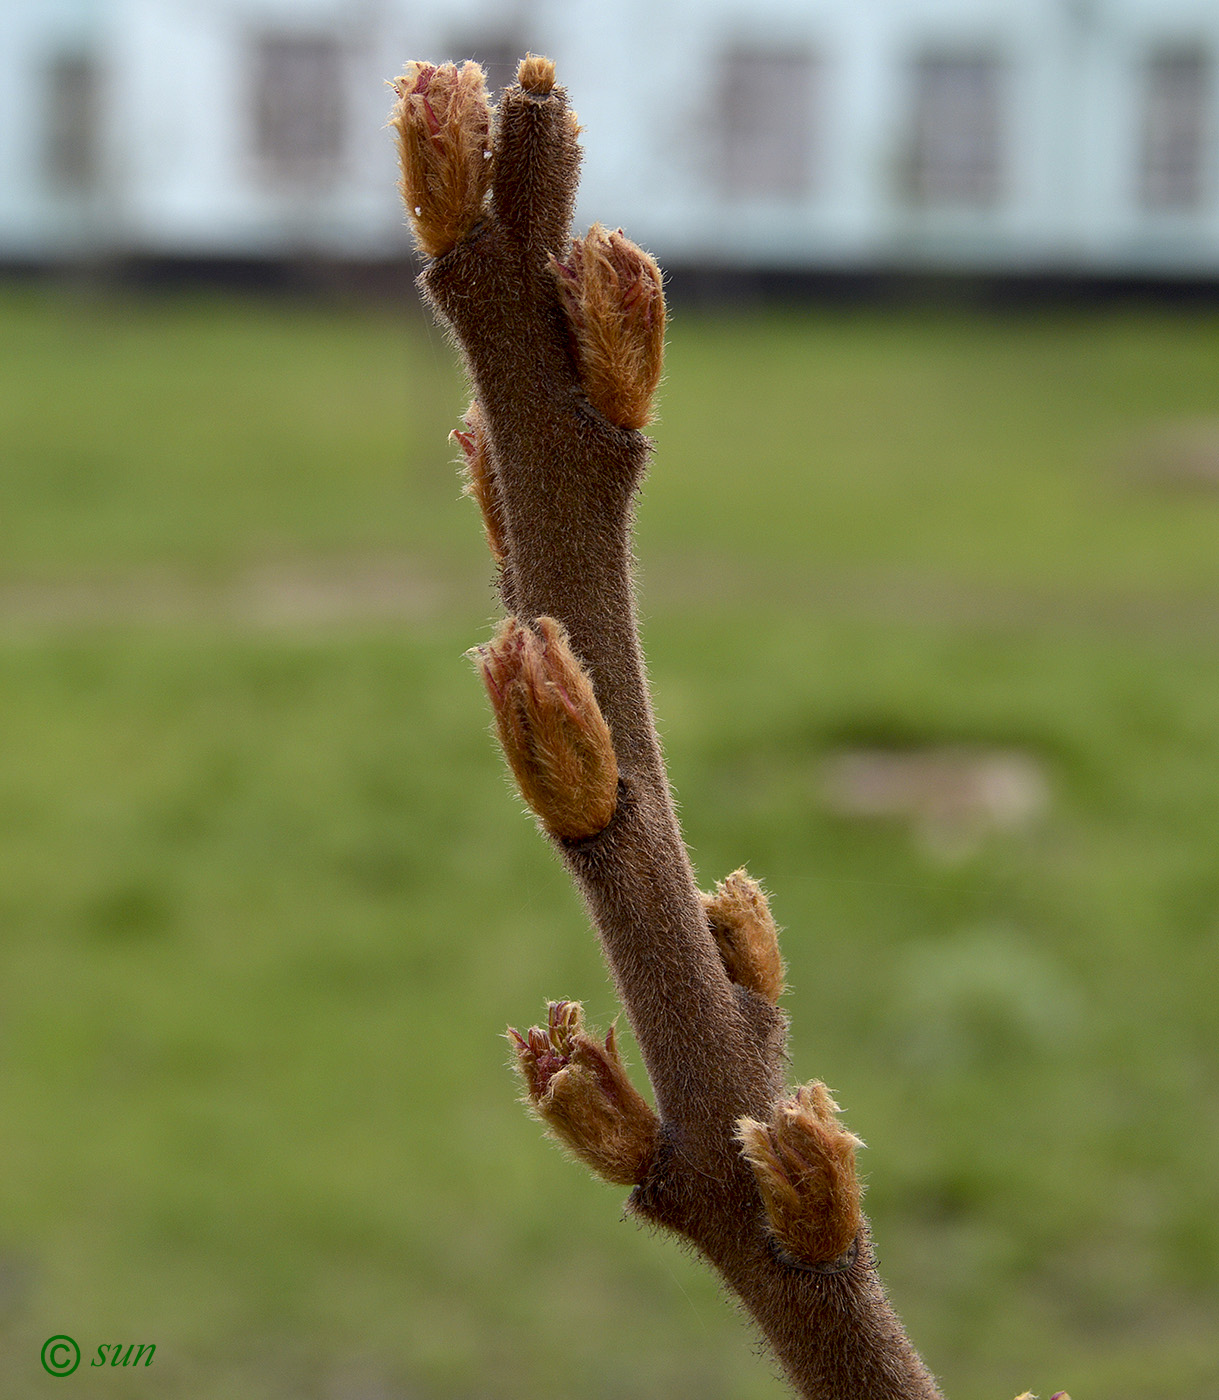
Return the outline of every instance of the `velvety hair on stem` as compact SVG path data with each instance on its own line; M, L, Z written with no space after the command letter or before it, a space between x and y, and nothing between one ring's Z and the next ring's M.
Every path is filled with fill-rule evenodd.
M475 398L457 435L471 493L479 505L507 617L476 656L504 754L517 785L582 894L641 1053L656 1109L632 1086L612 1028L604 1038L586 1031L577 1001L550 1002L545 1026L508 1034L527 1103L552 1136L602 1178L630 1189L628 1211L690 1243L738 1296L798 1394L816 1400L932 1400L940 1393L890 1305L878 1276L854 1158L860 1146L822 1083L788 1088L783 968L775 922L760 885L740 869L701 895L679 829L655 726L638 635L631 556L633 504L653 448L640 430L651 418L662 365L666 324L661 271L624 233L597 226L573 240L570 228L579 170L578 124L549 59L529 54L491 120L478 68L412 62L395 84L403 198L425 266L420 289L463 355Z

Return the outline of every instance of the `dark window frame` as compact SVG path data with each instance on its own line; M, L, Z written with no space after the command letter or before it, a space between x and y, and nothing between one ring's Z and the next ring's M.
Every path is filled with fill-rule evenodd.
M1214 154L1215 125L1213 115L1214 57L1203 43L1158 44L1145 55L1141 68L1141 123L1137 193L1139 206L1147 212L1198 212L1205 208L1211 195L1208 165Z
M1010 157L1009 139L1008 64L1001 53L990 47L928 49L915 56L911 65L906 193L910 202L919 208L988 211L1000 206L1007 195Z
M814 46L801 43L790 45L733 41L722 48L717 65L716 180L722 194L734 199L803 202L816 193L820 175L822 94L826 69L821 55Z
M103 180L105 83L101 63L96 54L84 47L52 51L43 67L44 117L41 164L46 182L53 191L82 197L92 195L99 189Z
M332 32L314 30L264 30L253 33L250 43L250 143L259 176L280 187L326 188L340 180L349 151L350 113L347 89L347 54L343 40Z

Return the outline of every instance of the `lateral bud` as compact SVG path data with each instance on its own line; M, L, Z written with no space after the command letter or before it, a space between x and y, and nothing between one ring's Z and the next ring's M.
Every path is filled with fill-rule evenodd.
M773 1238L782 1251L798 1264L826 1266L845 1262L862 1226L861 1187L855 1167L855 1150L864 1144L837 1120L838 1107L822 1082L814 1081L774 1105L768 1124L746 1117L737 1121L737 1139L758 1183Z
M532 1027L524 1036L510 1027L507 1033L516 1053L516 1066L526 1089L525 1102L558 1141L606 1181L621 1185L636 1185L644 1180L658 1144L659 1120L629 1080L618 1049L615 1029L611 1026L603 1041L584 1031L581 1005L573 1001L549 1002L547 1028Z
M467 234L482 211L491 176L490 111L482 68L474 62L436 65L413 60L391 84L397 95L389 121L397 132L401 173L400 190L418 247L428 257L438 257L451 250Z
M489 644L472 650L492 704L499 739L522 794L551 836L572 842L598 834L608 825L617 807L618 769L610 731L597 702L591 681L571 648L564 628L554 619L542 615L531 628L512 617L505 620Z
M751 989L774 1004L785 991L783 962L779 949L777 928L762 887L741 868L717 884L713 894L700 894L709 926L730 980Z
M481 512L488 547L497 564L502 564L507 554L499 491L491 461L486 432L479 403L475 398L463 418L465 431L454 430L449 437L457 441L463 452L464 494L475 500Z
M609 421L626 428L641 428L652 419L652 400L662 373L666 314L661 273L655 261L619 230L612 232L595 223L583 239L573 239L566 262L551 261L571 326L580 376L588 399Z

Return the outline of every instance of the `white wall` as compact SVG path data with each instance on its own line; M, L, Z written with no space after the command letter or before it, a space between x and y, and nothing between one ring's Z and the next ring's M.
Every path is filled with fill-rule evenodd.
M55 97L49 79L49 66L58 55L99 51L104 45L108 5L101 0L0 0L0 250L20 256L69 254L91 243L102 212L97 199L56 188L46 182L44 166Z
M956 266L1219 273L1219 4L1212 0L807 0L445 0L0 0L0 257L102 251L248 255L308 252L377 257L404 251L409 243L397 201L393 144L384 126L391 95L383 84L408 57L459 58L471 43L519 42L554 56L584 125L585 169L578 219L619 224L666 260L804 266ZM1003 59L1004 158L1001 196L989 207L919 207L901 187L910 140L911 70L918 55L936 49L985 48ZM326 188L293 190L268 180L251 154L250 36L265 29L338 34L344 44L347 144L341 176ZM813 177L806 193L759 196L726 190L718 164L725 103L753 96L725 92L724 53L740 42L809 50L818 58L812 115ZM1154 44L1203 43L1213 56L1207 198L1197 211L1156 214L1140 208L1137 193L1145 57ZM92 194L50 190L41 170L47 56L74 44L97 53L106 80L102 178Z

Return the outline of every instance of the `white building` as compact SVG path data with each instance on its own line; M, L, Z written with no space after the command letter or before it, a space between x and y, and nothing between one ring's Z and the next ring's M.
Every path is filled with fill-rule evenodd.
M1219 277L1219 4L1214 0L728 0L446 0L0 0L0 260L46 260L117 255L394 257L406 250L383 82L409 58L482 58L495 84L507 80L527 48L555 57L585 128L586 159L580 218L621 224L668 263L805 268L950 268Z

